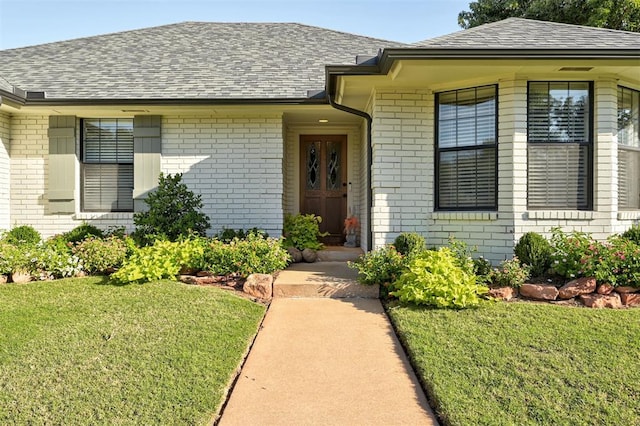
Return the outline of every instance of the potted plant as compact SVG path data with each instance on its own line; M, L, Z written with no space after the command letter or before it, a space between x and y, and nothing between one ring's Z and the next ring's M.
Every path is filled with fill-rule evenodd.
M344 224L344 231L346 235L346 241L344 245L346 247L357 247L357 241L356 243L357 237L356 233L359 226L359 222L356 216L351 215L345 219Z

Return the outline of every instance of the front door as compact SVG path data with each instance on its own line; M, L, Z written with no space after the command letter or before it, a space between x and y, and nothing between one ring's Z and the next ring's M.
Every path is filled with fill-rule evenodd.
M343 229L347 211L346 153L347 135L300 135L301 204L300 209L302 214L315 214L322 218L320 225L321 232L329 232L328 236L323 238L322 242L328 245L340 245L344 240Z

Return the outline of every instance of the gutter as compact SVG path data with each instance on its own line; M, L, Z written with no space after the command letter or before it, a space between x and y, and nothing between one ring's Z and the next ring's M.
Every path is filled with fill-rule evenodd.
M148 98L128 99L124 98L98 99L85 98L77 99L48 99L44 95L41 99L29 98L23 100L23 104L29 106L116 106L125 105L148 106L155 106L204 105L300 105L326 105L327 101L324 97L320 98L261 98L251 99L247 98L235 99L187 98Z
M367 179L368 185L367 194L367 213L366 211L367 225L368 251L371 251L373 246L372 215L371 211L373 206L372 173L372 117L367 113L363 111L343 105L339 104L334 101L334 92L335 84L332 84L336 76L331 76L327 68L327 98L331 107L351 114L359 116L365 119L367 123Z

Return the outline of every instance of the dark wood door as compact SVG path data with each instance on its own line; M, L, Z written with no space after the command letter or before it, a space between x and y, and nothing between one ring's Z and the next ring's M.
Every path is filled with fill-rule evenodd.
M321 217L320 232L329 232L329 236L323 238L323 243L329 245L337 245L344 242L343 228L347 210L346 154L347 142L346 135L300 135L300 163L301 213L306 214L312 213Z

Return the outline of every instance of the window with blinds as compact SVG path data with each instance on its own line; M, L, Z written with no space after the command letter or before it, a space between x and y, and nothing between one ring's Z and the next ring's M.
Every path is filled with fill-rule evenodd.
M591 82L529 82L528 89L528 208L533 209L570 209L587 210L591 208L592 178L592 88Z
M133 119L82 119L82 168L81 172L82 192L82 211L133 211Z
M436 94L436 208L440 210L495 210L497 206L497 87L493 85L445 92Z
M618 87L618 106L617 110L618 126L618 208L624 210L640 210L640 92L623 87Z

